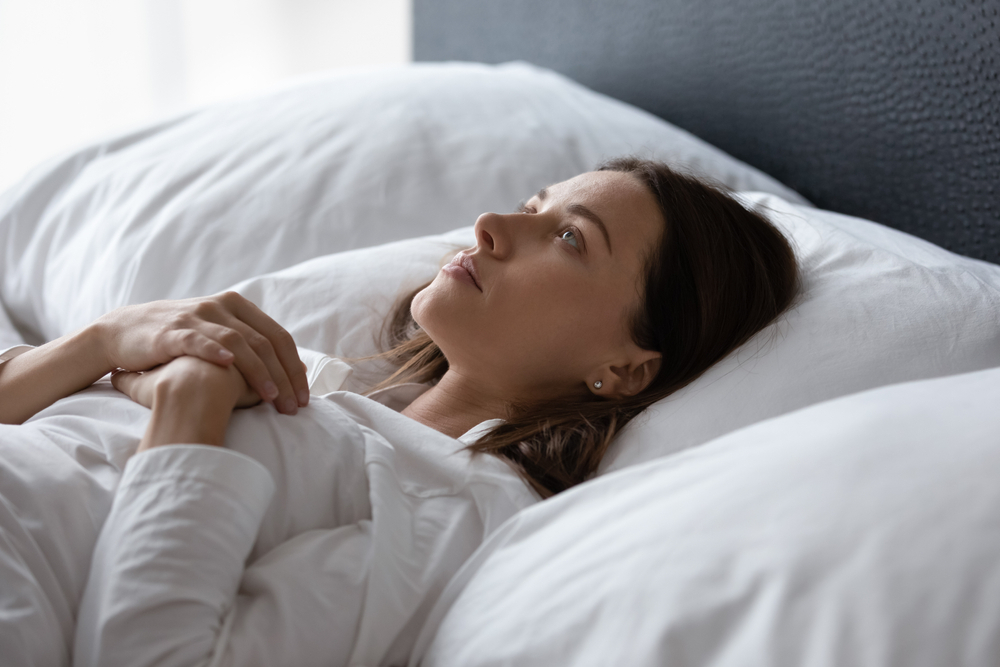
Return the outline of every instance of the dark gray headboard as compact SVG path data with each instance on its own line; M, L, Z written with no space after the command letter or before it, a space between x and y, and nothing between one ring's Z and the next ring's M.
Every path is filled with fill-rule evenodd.
M417 61L470 60L492 63L518 59L555 69L594 89L639 106L682 127L790 185L819 206L883 222L965 255L1000 262L1000 0L414 0L414 51Z

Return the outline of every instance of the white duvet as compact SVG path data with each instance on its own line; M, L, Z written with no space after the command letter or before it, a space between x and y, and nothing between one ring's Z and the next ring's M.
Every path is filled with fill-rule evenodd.
M343 391L316 398L295 417L280 415L267 404L234 413L225 448L179 444L132 455L151 414L103 381L50 407L21 426L0 426L0 582L0 639L4 664L19 665L266 665L381 665L405 663L427 611L452 575L491 531L537 498L504 462L492 457L468 455L462 443L426 427L373 400Z

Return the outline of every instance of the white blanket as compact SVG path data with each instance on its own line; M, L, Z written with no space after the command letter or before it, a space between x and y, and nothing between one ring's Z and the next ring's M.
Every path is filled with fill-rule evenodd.
M53 405L22 426L0 426L0 653L9 664L82 665L325 664L377 665L405 663L427 611L451 576L491 531L537 498L506 464L494 457L468 455L462 444L369 399L343 391L316 398L295 417L283 416L267 405L234 413L225 449L196 445L168 446L131 457L144 430L150 413L103 382Z

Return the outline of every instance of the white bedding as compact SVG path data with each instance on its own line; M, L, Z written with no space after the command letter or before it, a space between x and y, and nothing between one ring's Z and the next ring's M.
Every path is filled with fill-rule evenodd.
M601 159L632 151L688 166L739 190L791 236L803 268L803 293L791 312L703 377L635 421L613 446L603 470L609 474L520 515L473 560L424 631L425 664L919 664L908 651L926 638L926 664L990 665L997 635L995 374L954 374L1000 366L1000 267L951 254L909 235L811 207L783 185L654 117L523 63L498 67L454 63L320 78L261 98L216 107L120 138L104 141L37 170L0 198L0 347L60 336L118 305L236 287L294 332L299 343L343 357L375 351L378 328L399 291L432 277L447 252L469 242L468 225L484 210L510 210L539 187L593 167ZM314 402L305 419L283 417L263 408L237 413L228 441L233 452L193 448L141 455L109 524L91 576L96 588L128 593L109 601L92 593L79 611L89 563L126 457L138 441L147 412L100 385L55 406L26 429L0 427L2 595L17 620L0 625L0 657L14 656L9 646L33 646L53 665L68 660L75 619L81 624L78 661L107 663L104 650L137 651L128 664L155 658L203 663L213 651L211 635L232 638L230 659L260 650L262 664L305 664L350 636L358 665L405 662L429 605L456 566L505 517L534 499L502 462L451 467L419 488L395 482L419 471L422 449L362 494L356 469L371 432L347 428L332 403ZM189 511L172 484L190 469L216 470L213 484L191 480L229 510L194 516L182 528L181 549L194 536L228 536L212 554L183 551L185 558L220 558L225 570L211 580L186 580L200 573L169 574L209 620L178 614L155 643L134 605L173 591L135 589L111 561L145 529L133 509L153 497L173 503L178 517ZM397 536L387 527L427 527L435 522L392 523L410 510L382 500L412 501L412 508L429 507L444 542L417 540L424 556L409 551L411 537L387 547L382 561L361 556L373 540ZM894 588L906 605L882 604L877 592L896 567L911 567L912 592ZM822 403L811 410L777 417L816 402L887 384L944 375L942 380ZM362 367L344 386L362 390L384 375L385 368ZM358 633L337 607L343 598L363 607ZM781 527L773 550L756 551L763 526ZM328 546L355 551L339 561L353 564L349 573L324 558ZM155 538L136 545L136 558L163 557ZM882 536L902 516L911 529L896 543ZM364 245L461 228L451 233L364 249ZM915 619L924 636L893 633ZM240 583L236 564L249 552L251 566ZM352 411L360 399L343 394L333 400ZM327 456L330 445L352 451L343 461ZM224 613L235 589L241 616ZM308 653L298 663L265 652ZM401 416L372 407L388 424ZM421 438L429 446L442 437L430 430Z
M490 539L449 586L428 623L411 665L430 667L602 667L615 664L633 667L994 667L1000 651L1000 368L889 386L833 400L745 428L688 451L613 473L521 512Z
M511 515L538 499L507 465L494 457L470 457L459 443L372 400L341 391L316 398L295 417L282 416L267 405L234 413L224 449L195 445L154 449L129 459L148 421L149 411L114 390L106 380L47 409L22 426L0 426L0 582L0 650L4 664L68 665L75 640L74 665L204 665L215 654L219 665L376 665L404 663L424 617L446 582L483 539Z
M521 63L492 66L464 63L444 63L348 72L316 78L261 97L216 106L129 134L102 141L38 168L0 198L0 299L29 342L50 340L82 326L119 305L213 293L245 279L325 254L472 225L483 211L510 211L540 188L594 168L599 161L632 152L663 159L736 189L767 191L801 203L805 200L779 182L682 130L640 110L587 89L553 72Z
M0 303L0 350L2 350L25 343L24 339L8 315L2 303Z

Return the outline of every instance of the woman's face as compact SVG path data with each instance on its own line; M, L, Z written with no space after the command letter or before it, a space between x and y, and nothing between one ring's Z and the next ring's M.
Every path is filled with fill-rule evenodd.
M630 319L641 301L643 263L661 236L665 224L653 195L633 175L617 172L591 172L545 188L525 203L517 214L483 213L475 223L476 247L460 252L413 301L412 312L416 321L438 345L449 362L450 370L480 391L509 400L543 400L589 391L597 378L608 384L609 375L635 361L635 356L659 357L634 345L629 329Z

